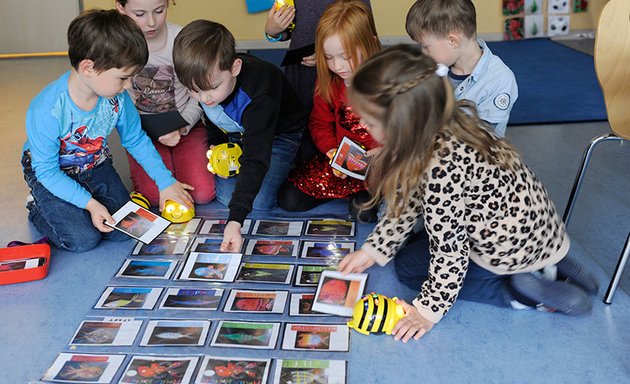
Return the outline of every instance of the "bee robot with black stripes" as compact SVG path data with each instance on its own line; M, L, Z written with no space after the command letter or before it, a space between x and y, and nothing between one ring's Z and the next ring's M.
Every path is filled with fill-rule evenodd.
M378 294L372 292L363 296L354 306L353 319L346 324L351 328L362 334L368 335L372 333L384 333L390 336L394 327L399 320L405 316L404 308L400 305L396 303L397 297L391 298Z

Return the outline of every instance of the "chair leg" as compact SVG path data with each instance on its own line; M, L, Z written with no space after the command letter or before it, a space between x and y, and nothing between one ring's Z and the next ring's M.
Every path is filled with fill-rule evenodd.
M617 288L620 281L626 264L630 255L630 233L629 233L625 243L624 247L620 256L612 278L610 284L604 297L604 303L608 304L612 304L612 298Z
M593 139L585 151L577 174L563 214L563 221L567 227L572 212L574 203L582 183L589 162L593 151L596 146L602 142L607 141L623 141L624 139L613 133L599 136Z

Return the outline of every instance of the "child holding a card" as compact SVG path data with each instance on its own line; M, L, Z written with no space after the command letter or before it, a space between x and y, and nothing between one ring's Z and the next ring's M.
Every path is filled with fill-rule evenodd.
M315 34L318 23L325 9L336 0L320 0L316 1L302 0L289 1L281 0L276 0L268 13L265 26L265 36L269 42L290 41L289 48L281 64L284 68L284 72L289 82L306 108L307 114L311 111L313 103L313 96L317 75L315 49ZM311 160L318 152L314 145L310 135L305 134L302 139L302 143L297 156L297 162L303 162ZM370 0L364 0L365 4L370 6Z
M25 178L34 200L28 203L29 219L43 235L48 237L55 246L77 252L86 251L96 246L102 238L118 241L128 240L128 236L103 223L115 224L110 212L115 212L131 199L129 194L112 164L107 138L111 131L116 127L122 144L140 163L156 182L160 192L160 207L168 199L189 205L193 203L186 189L193 188L175 180L141 127L137 110L125 90L134 74L146 64L148 54L147 45L142 32L129 17L122 15L115 10L107 11L96 10L83 13L72 21L68 30L69 58L73 68L41 91L31 102L26 119L27 140L23 149L22 165Z
M116 7L119 12L128 16L141 28L147 42L149 51L149 60L141 71L133 76L130 93L140 114L143 128L152 140L167 168L180 180L194 187L190 192L196 204L207 204L215 197L214 175L208 172L206 153L208 146L207 132L201 120L202 110L197 101L191 97L187 88L183 86L175 74L172 56L174 41L182 26L166 22L169 0L116 0ZM144 195L152 205L156 205L159 198L158 188L155 183L132 156L128 155L130 174L134 189Z
M375 148L377 144L360 122L359 118L348 105L346 99L346 90L353 72L366 59L381 49L372 14L367 6L360 0L338 1L330 5L321 17L316 33L316 57L318 77L309 124L309 130L320 153L313 159L292 172L280 193L279 206L288 211L307 211L331 199L351 197L351 213L356 201L363 202L369 198L364 181L348 177L330 167L329 162L343 138L347 137L369 149ZM368 214L362 219L369 219L372 214Z
M497 138L479 118L472 103L468 101L456 101L446 74L430 57L423 55L419 46L397 46L385 50L368 60L354 76L350 96L351 103L361 115L374 138L383 144L383 150L372 166L369 185L373 198L368 204L377 205L381 196L387 201L387 211L359 251L350 254L341 261L338 268L341 272L361 272L376 263L383 265L395 258L396 274L405 285L420 291L411 305L401 301L407 313L394 328L394 338L406 341L419 338L443 318L458 298L514 308L535 308L575 315L588 313L592 307L588 293L597 292L597 282L575 261L567 257L570 242L563 224L543 185L527 167L513 147L506 140ZM409 240L413 228L420 215L424 216L424 226L428 236Z

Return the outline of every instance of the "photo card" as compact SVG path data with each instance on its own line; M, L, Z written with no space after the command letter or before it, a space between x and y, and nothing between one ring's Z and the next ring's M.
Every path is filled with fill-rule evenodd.
M202 219L198 217L195 217L190 220L186 222L182 223L172 223L165 229L164 233L175 236L181 236L186 235L190 236L195 234L200 224Z
M202 281L233 282L242 257L241 253L203 253L191 252L186 260L179 279L183 280Z
M96 309L114 309L137 310L148 310L153 309L163 289L164 288L128 286L108 286L99 299L94 307Z
M178 255L183 254L186 252L190 237L186 236L172 236L168 235L158 237L148 244L138 242L131 254L144 256L155 255Z
M115 277L133 278L142 279L169 279L177 266L177 261L171 260L144 260L126 259Z
M191 247L191 252L206 253L223 253L220 248L221 244L223 240L221 237L196 237L193 241Z
M106 317L101 320L94 319L82 321L69 344L71 345L90 346L132 346L143 322L132 317L120 317L116 318L110 317Z
M227 219L205 219L201 228L199 232L200 235L204 235L223 236L224 231L228 221ZM242 226L241 231L241 235L247 235L251 227L252 219L245 219Z
M304 258L338 260L355 251L355 242L341 242L321 240L321 241L303 241L302 251L299 257Z
M243 357L204 356L195 384L266 384L271 364L271 359L266 359Z
M223 312L261 313L273 313L280 314L284 313L284 310L288 296L288 291L276 291L254 290L232 289L229 294L226 304Z
M219 306L223 293L223 288L212 289L174 288L168 288L164 297L158 308L162 309L191 310L217 310Z
M291 293L290 297L290 301L289 316L332 316L329 314L321 313L312 310L313 301L316 293L312 292L310 293Z
M364 273L356 274L347 274L345 275L337 271L324 270L322 274L318 285L312 309L316 311L333 314L341 316L350 317L353 315L353 309L355 304L362 296L368 275Z
M277 322L256 322L234 321L228 321L222 320L219 324L212 340L211 346L259 349L274 349L278 338L281 323Z
M261 236L273 236L296 237L300 236L304 225L304 221L288 220L256 220L253 229L252 235Z
M338 147L333 157L330 162L332 168L349 176L361 180L365 180L369 169L371 158L367 155L367 150L347 137L344 137Z
M289 284L293 275L294 265L290 264L274 263L242 263L235 281L243 282L264 283Z
M308 377L310 383L341 384L346 384L346 361L340 360L300 360L278 359L276 361L273 384L293 384L299 382L298 380L303 377Z
M345 352L349 351L349 327L345 324L323 324L301 323L286 323L282 346L282 350L307 350L337 352Z
M341 219L321 219L319 220L308 220L305 235L306 236L338 237L351 237L355 235L355 222Z
M105 222L105 224L130 236L146 244L148 244L159 235L170 225L169 221L130 201L112 215L115 221L114 225Z
M316 287L319 283L323 271L328 270L332 271L336 270L336 266L328 265L298 265L297 268L295 283L296 286L305 287Z
M248 240L245 249L244 255L251 256L261 256L298 257L300 240L265 239L261 238L253 238Z
M150 320L140 342L139 346L204 346L210 326L210 321L206 320Z
M167 356L145 355L133 355L123 374L118 384L179 384L188 383L192 381L194 370L200 357L194 356Z
M42 376L41 380L48 381L66 383L88 383L107 384L111 382L125 359L125 355L117 354L88 354L66 353L60 353L52 365Z

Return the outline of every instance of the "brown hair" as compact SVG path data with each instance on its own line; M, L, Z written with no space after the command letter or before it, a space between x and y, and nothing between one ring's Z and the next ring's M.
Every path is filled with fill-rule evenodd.
M479 119L474 104L468 101L456 102L449 80L436 74L437 65L430 57L422 54L420 46L400 45L380 51L364 63L354 75L349 93L350 104L358 113L372 116L382 123L385 140L381 153L374 159L369 176L369 188L372 198L365 207L376 205L382 195L387 201L389 214L399 216L405 203L423 176L434 152L440 150L438 139L454 136L477 150L486 161L507 169L512 169L517 154L505 140L494 137L487 130L487 125Z
M127 0L116 0L116 2L121 4L123 7L126 6L127 2ZM167 6L169 3L169 2L173 4L174 5L176 5L175 0L166 0Z
M210 76L217 63L220 71L230 70L236 58L235 39L231 32L222 24L206 20L195 20L184 27L179 33L174 41L173 58L174 68L181 83L189 89L198 90L208 90L211 86Z
M68 29L68 53L71 65L76 69L82 60L88 59L94 61L94 69L100 72L115 68L129 68L136 67L140 69L146 65L149 54L146 41L141 30L132 19L113 10L89 10L82 13L71 22Z
M382 48L378 38L373 16L369 8L361 0L339 0L329 5L320 18L316 32L315 50L316 54L317 78L318 82L315 92L321 96L326 102L331 102L331 90L334 83L342 81L342 79L332 73L328 68L323 47L325 40L334 35L338 35L345 50L351 57L351 62L353 69L357 69L359 65L357 54L358 50L364 61Z
M474 4L471 0L417 0L412 6L408 12L406 19L406 30L410 37L415 40L425 34L429 34L438 37L445 37L449 34L455 32L463 33L466 37L471 38L476 35L476 12Z

